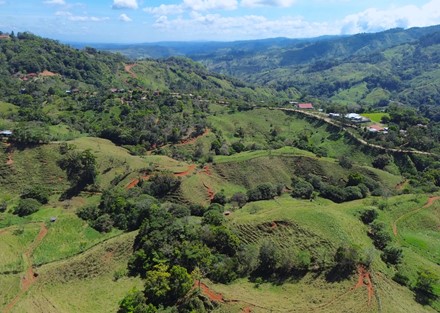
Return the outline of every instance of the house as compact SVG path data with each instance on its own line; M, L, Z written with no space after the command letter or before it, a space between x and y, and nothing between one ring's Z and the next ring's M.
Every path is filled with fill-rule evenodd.
M299 109L314 109L313 104L311 103L299 103L295 106Z
M385 130L382 126L375 124L377 125L372 125L367 128L369 132L373 133L384 132Z
M10 130L4 130L0 131L0 136L4 137L8 137L12 136L13 132Z

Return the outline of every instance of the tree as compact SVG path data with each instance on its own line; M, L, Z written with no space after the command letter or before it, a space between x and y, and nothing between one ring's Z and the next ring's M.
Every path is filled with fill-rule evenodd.
M113 226L113 221L109 214L101 214L93 223L93 228L101 232L110 232Z
M248 199L246 195L247 194L245 194L241 192L237 192L231 197L230 202L237 205L239 208L243 207L246 203Z
M397 247L388 246L386 247L385 247L381 256L382 260L387 263L390 264L396 265L400 263L402 258L402 249Z
M180 183L181 183L179 178L175 177L170 173L167 173L163 174L156 174L150 178L151 185L150 186L150 190L152 195L158 197L163 197L175 191L180 187Z
M14 210L14 214L16 214L21 217L29 215L39 210L39 209L41 205L37 200L30 198L26 198L24 199L20 199L18 204L16 208Z
M334 256L334 260L336 264L335 268L339 274L344 276L349 275L355 270L357 265L359 261L359 256L357 251L354 247L344 246L340 246L337 250Z
M48 203L49 198L49 194L47 189L39 185L33 185L35 186L28 187L24 189L20 196L22 198L30 198L34 199L38 201L42 204L44 204Z
M416 294L416 299L419 303L424 304L430 304L434 301L436 301L439 297L434 287L438 282L439 278L433 273L427 270L422 270L424 271L419 272L416 284L414 287L414 290Z
M310 183L303 179L299 177L296 177L292 178L292 186L293 190L291 194L293 198L294 197L297 198L310 199L313 193L314 189L314 188L311 183Z
M363 211L362 211L360 215L360 217L361 221L365 224L371 224L378 216L378 212L374 209L367 209Z
M226 204L227 200L225 195L223 191L222 192L216 193L211 201L211 203L217 203L222 205Z
M139 291L136 289L132 289L119 303L119 308L118 313L156 313L157 309L151 304L146 305L146 299L143 292Z
M87 185L95 183L96 175L97 177L96 157L89 148L81 152L74 150L67 152L62 159L60 159L58 163L61 168L66 171L67 178L70 182L73 189L81 190Z

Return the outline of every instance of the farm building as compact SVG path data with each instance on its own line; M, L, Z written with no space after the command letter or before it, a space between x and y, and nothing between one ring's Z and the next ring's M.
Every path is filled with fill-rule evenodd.
M311 103L299 103L295 106L299 109L314 109L313 104Z

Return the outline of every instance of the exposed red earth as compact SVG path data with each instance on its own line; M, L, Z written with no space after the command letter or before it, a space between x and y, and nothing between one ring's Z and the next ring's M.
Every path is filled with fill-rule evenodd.
M203 133L200 135L199 136L187 139L181 141L180 143L176 144L176 146L186 145L195 143L198 139L205 136L210 133L210 129L205 129Z
M132 78L137 78L136 72L135 74L132 70L132 68L137 65L135 64L126 64L124 67L124 69L127 73L131 75Z
M199 281L196 281L194 285L194 288L200 288L201 292L206 296L212 301L223 303L225 302L222 294L218 293L217 293L211 289L205 284Z

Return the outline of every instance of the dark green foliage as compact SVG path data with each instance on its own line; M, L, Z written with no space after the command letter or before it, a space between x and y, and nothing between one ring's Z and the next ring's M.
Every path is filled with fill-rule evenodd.
M175 177L170 173L163 174L156 174L151 177L149 181L150 183L150 191L153 196L161 198L176 191L180 186L181 182L179 178Z
M218 192L220 193L216 193L211 201L211 203L217 203L222 205L226 204L227 200L225 195L224 192Z
M40 202L34 199L29 198L23 198L25 199L20 199L13 213L21 217L29 215L39 210L40 206L41 206Z
M334 256L335 267L334 268L337 275L341 277L345 277L353 273L357 266L360 260L359 255L357 251L354 247L344 246L340 246L337 250Z
M391 241L391 237L389 234L386 230L387 229L386 225L382 222L374 221L375 222L371 223L371 228L369 234L372 239L374 244L378 249L383 250Z
M156 313L157 309L151 304L146 305L146 299L143 292L133 289L119 302L119 306L118 313Z
M388 247L385 247L382 253L381 257L383 261L389 264L396 265L400 263L402 259L402 252L403 252L401 248L390 246L386 246Z
M47 189L39 185L35 185L24 189L20 196L22 198L30 198L34 199L38 201L42 204L44 204L48 203L49 197L49 193Z
M384 169L385 166L389 164L392 160L390 156L386 155L380 155L374 159L372 165L373 163L373 166L379 169Z
M207 224L211 225L218 226L222 225L225 221L225 219L222 213L216 210L210 210L205 213L204 214L202 220L202 224Z
M97 175L96 157L89 148L84 151L80 151L72 150L68 152L60 159L58 163L61 168L66 171L67 178L71 184L71 188L80 191L86 186L94 183Z
M237 192L239 193L236 193L231 197L230 202L234 205L238 206L240 208L244 206L247 203L248 199L247 195L241 192Z
M378 212L374 209L367 209L363 211L362 211L360 215L360 217L361 221L365 224L371 224L378 216Z
M108 214L102 214L94 220L92 226L97 230L101 232L110 232L113 226L113 221L110 215Z
M10 139L18 145L29 146L48 143L50 139L49 134L48 126L40 123L25 123L27 124L22 123L17 126L14 130L13 135Z
M293 190L291 194L293 198L294 197L297 198L310 199L313 193L314 189L313 185L304 179L294 176L292 179L292 186Z
M435 289L434 285L438 284L439 278L433 273L424 269L423 271L419 272L416 284L414 287L414 290L416 294L416 299L419 303L424 304L429 304L438 299L439 295Z
M265 183L257 186L256 188L248 190L247 195L249 201L254 201L267 200L272 199L279 194L279 192L276 186L274 186L270 183Z

